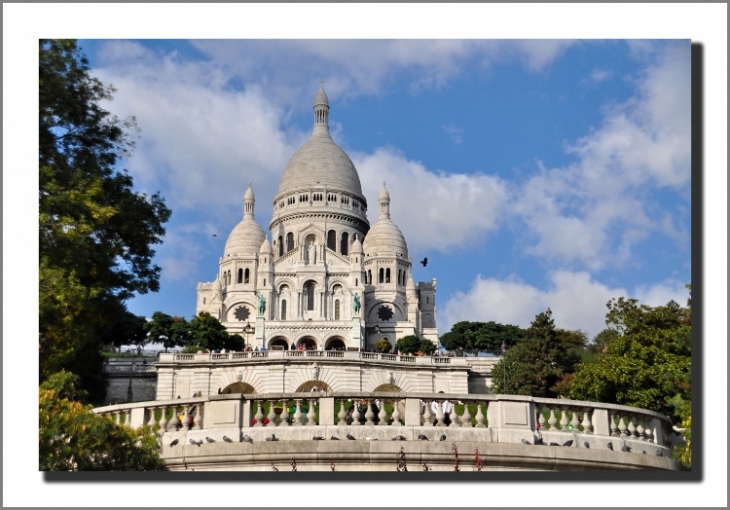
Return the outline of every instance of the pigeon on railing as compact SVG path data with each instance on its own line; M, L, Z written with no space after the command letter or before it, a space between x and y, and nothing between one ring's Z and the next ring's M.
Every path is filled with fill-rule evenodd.
M427 441L429 440L428 437L423 434L419 434L418 438L419 440L423 440Z
M277 441L280 439L276 438L275 434L272 434L272 435L266 438L265 437L265 441Z
M607 448L612 451L614 450L613 446L614 445L610 442L607 443Z
M549 445L550 446L556 446L554 447L561 446L558 443L554 442L550 442Z
M330 440L339 440L339 438L333 435L334 436L331 436Z
M568 447L572 446L573 442L573 440L569 440L562 444L563 447Z
M177 439L173 440L170 444L170 447L173 447L179 444L179 439Z
M584 441L584 446L587 450L588 449L590 448L590 444L586 441Z
M401 435L397 435L391 440L398 441L405 441L406 439L405 437Z
M356 438L350 434L348 433L346 436L347 439L350 440L355 440Z
M190 439L189 442L190 444L195 445L199 447L203 444L203 441L196 441L192 439Z
M630 446L624 444L622 447L622 452L631 452L631 447L628 447Z
M229 437L224 435L222 438L224 442L229 443L233 443L233 442Z
M446 439L446 435L444 434L442 434L439 439L439 441L445 441Z
M657 450L655 454L657 456L662 457L663 455L662 451L658 450Z
M215 443L215 440L213 438L207 437L204 439L209 443Z
M319 436L314 436L312 439L316 441L324 440L326 438Z
M254 443L253 438L248 435L244 435L242 439L242 442L246 442L252 444Z
M533 444L529 441L525 439L523 439L520 441L524 444L528 445L532 445Z

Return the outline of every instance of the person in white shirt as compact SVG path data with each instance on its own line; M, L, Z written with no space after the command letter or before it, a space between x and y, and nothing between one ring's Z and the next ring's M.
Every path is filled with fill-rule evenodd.
M452 404L447 400L443 400L442 410L444 414L444 422L447 426L451 423L450 416L452 409ZM434 425L438 424L437 415L439 406L438 402L434 400L431 405L431 410L434 417ZM444 393L443 391L439 391L439 393Z

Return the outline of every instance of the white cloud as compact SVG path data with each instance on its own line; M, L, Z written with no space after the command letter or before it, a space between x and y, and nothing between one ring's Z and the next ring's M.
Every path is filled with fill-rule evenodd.
M612 73L609 70L595 69L589 74L592 81L599 83L605 80L610 77Z
M463 131L460 127L446 125L441 127L450 137L454 144L461 144L463 140L462 135Z
M411 253L424 249L447 250L451 248L481 241L487 233L498 228L507 199L506 185L499 178L486 175L445 174L428 170L421 163L409 160L396 150L389 148L379 148L372 154L351 154L360 175L364 194L372 200L378 196L384 180L391 196L391 218L402 231L407 241ZM371 201L369 205L369 214L372 224L377 220L378 203Z
M524 184L513 204L513 212L525 221L531 234L538 239L527 248L530 253L560 263L577 263L594 270L610 264L621 264L628 260L636 243L653 231L671 231L676 238L678 233L669 227L675 223L667 215L687 215L686 189L690 181L690 61L689 44L665 46L656 63L648 66L644 74L636 81L637 95L627 102L607 109L601 126L567 147L567 151L577 159L565 168L542 169ZM677 192L676 206L650 199L652 191L663 188ZM681 237L688 248L689 238L686 234Z
M572 330L580 329L586 331L590 339L605 328L606 303L613 298L623 297L635 297L643 304L657 306L665 304L672 299L682 305L686 304L688 295L683 283L669 280L655 285L637 287L630 295L625 288L609 286L595 280L586 272L554 271L549 274L550 284L545 290L524 282L514 276L503 280L478 276L468 292L457 292L447 299L439 316L439 329L444 334L454 323L462 320L487 322L491 321L528 327L536 315L550 307L557 327Z

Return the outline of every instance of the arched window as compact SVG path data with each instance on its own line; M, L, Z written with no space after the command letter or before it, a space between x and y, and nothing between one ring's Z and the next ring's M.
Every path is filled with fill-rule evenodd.
M286 238L287 248L287 252L292 251L294 248L294 236L292 232L288 233Z
M237 284L243 283L243 269L238 269Z
M372 285L372 271L370 270L368 270L367 277L368 284Z
M249 268L247 268L245 269L244 278L244 283L248 284L250 280L250 272Z
M356 277L355 282L355 286L357 287L359 283L358 283L359 281Z
M206 299L204 296L203 300L203 304L206 304Z
M400 285L402 281L402 272L399 268L398 273L398 278L397 283Z
M328 248L336 253L337 249L336 233L334 230L330 230L327 235L327 248Z
M341 240L341 247L340 252L341 254L346 256L348 255L349 241L349 236L347 232L343 232Z
M334 310L335 320L340 320L340 302L339 300L335 300L334 306Z
M379 278L378 283L381 284L384 282L384 270L385 269L381 268L379 270Z
M287 310L287 304L286 300L282 300L281 303L281 319L282 321L286 320Z
M305 288L306 300L306 306L308 311L313 311L314 307L315 299L314 284L310 282L306 284Z
M284 247L283 238L284 237L280 236L278 238L278 245L279 250L278 253L280 257L284 255Z
M390 268L387 268L385 272L385 283L390 283L391 279L391 273Z

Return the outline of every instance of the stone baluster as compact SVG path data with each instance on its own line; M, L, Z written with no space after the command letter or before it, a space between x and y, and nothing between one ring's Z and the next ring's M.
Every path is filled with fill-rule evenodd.
M583 419L582 423L583 429L583 433L588 434L593 434L593 428L590 416L591 409L587 408L583 408Z
M540 430L546 430L546 420L544 414L544 407L542 407L538 405L537 408L538 419L538 423L540 428Z
M445 417L443 410L443 401L441 401L437 403L437 410L436 419L437 421L436 426L439 427L445 427L446 425L444 421Z
M193 423L193 430L199 430L203 428L202 403L200 403L195 406L195 413Z
M549 430L553 431L556 427L557 423L557 419L555 415L555 408L551 406L549 406L549 412L550 412L548 421L549 429Z
M625 422L626 415L622 414L619 414L619 418L618 429L620 433L621 436L624 436L628 435L628 430L626 425Z
M168 421L166 416L167 412L167 408L166 406L162 406L160 407L161 411L161 416L159 422L159 431L163 433L167 430L167 423Z
M433 424L433 417L431 413L431 406L430 404L426 402L422 402L422 405L424 409L423 415L422 417L423 421L422 425L427 426L432 426Z
M477 410L475 418L476 422L476 423L475 427L480 428L484 428L485 426L484 422L485 416L482 411L480 402L477 402Z
M157 424L156 418L155 415L156 407L149 407L148 410L149 414L149 418L147 424L149 426L153 428L154 429Z
M295 411L293 417L293 426L302 426L302 424L301 399L296 399L295 402Z
M568 423L569 423L567 414L568 412L568 407L564 406L559 407L561 413L560 424L560 430L564 432L568 432Z
M649 419L647 422L647 425L644 432L646 437L647 442L655 442L654 432L652 428L652 426L653 420Z
M646 440L645 433L644 435L645 430L642 424L643 419L639 416L637 420L636 431L637 439L641 441L646 441Z
M181 424L181 423L178 416L177 410L177 406L173 404L172 409L172 415L171 419L168 424L168 427L172 430L178 430Z
M460 417L458 415L456 408L456 403L451 403L450 401L451 405L450 420L450 424L447 426L456 427L460 427L461 425Z
M571 424L573 432L578 433L579 431L579 427L581 423L579 419L579 410L577 409L573 409L572 411L572 415Z
M383 426L387 425L387 414L385 409L386 401L384 400L380 400L380 403L378 415L379 420L378 425Z
M346 418L347 418L346 403L346 399L341 399L340 402L340 409L338 413L338 421L337 425L342 426L347 425Z
M190 405L186 403L183 407L183 413L184 421L182 427L183 430L189 430L190 426L190 421L189 417Z
M282 411L280 419L278 426L285 427L286 427L290 426L289 421L288 404L288 400L282 400Z
M613 436L619 436L620 432L617 426L616 421L617 413L614 411L609 411L610 421L610 435Z
M308 407L308 412L306 416L307 421L306 425L316 425L316 419L315 406L318 402L318 399L309 399L308 402L309 406Z
M256 401L255 403L257 407L257 410L255 416L254 415L255 422L252 427L262 427L263 425L263 420L264 416L263 411L263 401Z
M634 438L636 435L636 416L632 415L627 415L626 417L628 422L627 429L627 436L630 438Z
M374 425L374 423L373 419L375 415L372 410L372 399L367 399L367 405L365 415L366 420L365 425Z
M395 426L399 426L403 424L400 420L400 413L398 408L400 401L396 400L393 401L393 406L392 421L391 425Z
M352 422L351 424L355 426L359 426L361 425L360 421L361 415L359 409L359 403L356 399L351 403L353 404L352 417Z
M471 416L469 410L469 403L468 401L464 401L464 412L461 418L461 426L464 427L472 427L471 420Z
M275 404L276 403L272 402L270 404L270 408L269 413L267 417L269 422L267 426L274 427L277 425L276 422L277 417L276 415Z
M125 425L130 426L131 426L131 419L132 411L131 409L127 409L125 413Z

